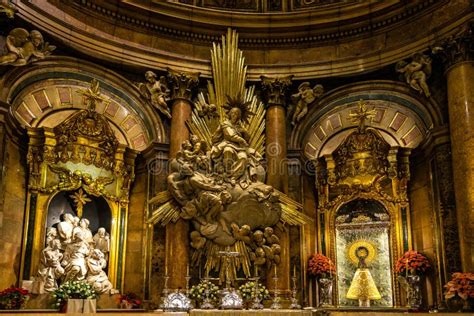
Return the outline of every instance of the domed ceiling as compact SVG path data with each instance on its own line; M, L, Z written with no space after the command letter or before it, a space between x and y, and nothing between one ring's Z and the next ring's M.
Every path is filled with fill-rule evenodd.
M249 80L258 80L261 74L275 76L293 73L296 79L316 78L367 72L388 65L429 47L440 37L445 37L468 18L470 10L469 1L427 0L383 0L176 0L170 1L152 0L16 0L17 15L47 33L59 42L92 56L105 60L138 68L164 70L168 67L186 71L200 71L202 77L210 77L210 47L231 27L239 32L239 47L243 49L249 69Z

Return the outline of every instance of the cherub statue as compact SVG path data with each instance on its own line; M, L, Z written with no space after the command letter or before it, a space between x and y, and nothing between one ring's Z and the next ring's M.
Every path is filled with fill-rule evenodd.
M266 227L264 230L264 236L268 245L277 244L279 244L279 238L274 233L274 231L272 227Z
M291 124L294 126L301 121L308 111L308 105L312 103L324 93L324 89L322 85L318 84L311 88L309 82L304 82L299 85L298 89L298 93L292 95L291 98L293 104L294 104L295 108L292 116L292 120Z
M245 244L250 245L252 244L252 240L250 236L251 233L251 229L249 225L242 225L239 229L239 226L235 223L233 223L229 226L231 226L232 233L235 239L243 241Z
M7 64L15 66L22 66L34 61L37 60L43 59L53 51L56 47L44 42L42 34L36 30L29 32L25 29L21 28L16 28L11 31L7 37L5 46L7 53L0 57L0 65L5 65Z
M162 113L169 118L171 118L171 113L167 103L169 99L170 90L169 89L165 77L161 76L159 80L157 80L157 75L152 71L148 71L145 73L145 77L148 82L146 83L140 83L138 86L143 96L150 101L151 104Z
M192 247L196 249L200 249L204 247L207 240L206 238L201 235L198 231L192 231L190 235L191 242L190 243Z
M411 62L401 61L396 64L396 71L403 74L402 80L404 80L414 89L420 93L423 93L426 97L430 97L430 91L426 81L430 77L432 69L431 64L431 59L429 56L419 53L415 53L412 57Z

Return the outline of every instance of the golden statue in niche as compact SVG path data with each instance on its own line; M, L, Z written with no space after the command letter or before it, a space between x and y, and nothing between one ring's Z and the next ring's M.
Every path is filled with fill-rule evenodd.
M349 255L352 260L357 259L357 269L355 273L349 289L346 295L347 299L355 299L359 300L359 307L370 307L370 300L380 300L381 296L369 270L367 264L368 262L372 261L375 256L375 248L368 242L359 241L352 244L349 249Z

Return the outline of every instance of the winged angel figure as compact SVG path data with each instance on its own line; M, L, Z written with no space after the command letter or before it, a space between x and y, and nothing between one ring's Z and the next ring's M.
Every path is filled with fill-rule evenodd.
M308 106L312 103L324 93L324 89L322 85L317 84L312 89L309 82L304 82L299 85L298 89L298 93L292 94L291 98L294 108L292 115L292 119L291 124L294 126L300 122L308 112Z
M168 178L168 194L161 194L150 201L162 203L152 215L153 220L158 217L164 225L172 219L183 218L191 221L194 228L191 233L191 245L195 250L192 258L195 264L202 258L206 259L205 268L207 273L213 269L220 272L223 279L224 269L218 269L223 263L219 251L230 250L237 251L242 255L234 261L234 272L241 268L246 275L250 277L250 265L268 267L280 261L280 250L279 239L273 232L273 226L282 221L299 224L307 220L297 210L296 203L281 203L290 200L284 195L265 183L265 171L260 161L264 152L264 127L265 108L257 99L254 93L254 87L245 88L246 74L242 53L236 46L237 40L236 32L229 31L227 37L223 37L222 45L214 45L212 52L212 61L214 84L208 83L208 95L200 94L188 125L192 135L189 141L184 141L176 158L170 162L171 172Z
M169 100L170 89L169 91L168 85L164 76L161 76L157 81L157 75L152 71L148 71L144 74L147 81L146 83L139 83L138 87L143 97L149 101L154 107L167 117L171 119L171 113L167 103Z
M57 184L51 186L44 189L42 189L46 192L63 191L73 191L78 189L82 187L90 194L96 196L103 195L105 191L106 186L112 183L114 180L113 178L105 177L101 176L93 179L91 175L83 172L79 170L71 171L64 167L57 165L49 165L50 170L54 173L58 175L59 180Z
M402 74L401 79L406 81L411 87L420 93L424 93L426 97L430 97L430 91L426 81L430 77L432 70L431 62L431 58L424 54L419 53L415 53L412 57L412 59L409 63L405 61L401 61L396 64L396 71Z

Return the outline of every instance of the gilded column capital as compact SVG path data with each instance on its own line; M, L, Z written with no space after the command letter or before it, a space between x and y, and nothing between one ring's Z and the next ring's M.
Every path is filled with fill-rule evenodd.
M293 75L286 76L282 77L268 77L263 75L260 77L262 83L263 97L267 106L286 106L286 97L292 82Z
M474 28L474 22L470 22L467 26L465 26L461 29L455 34L450 36L441 42L436 46L432 50L433 53L441 58L442 62L444 63L445 69L448 69L454 65L463 62L470 61L474 61L474 40L473 36Z
M182 99L191 101L192 95L194 88L198 85L200 73L198 72L187 72L174 70L170 68L167 68L168 74L168 80L170 84L171 94L171 100Z

